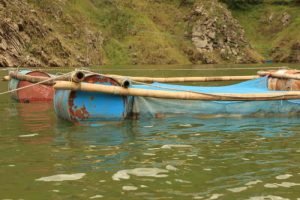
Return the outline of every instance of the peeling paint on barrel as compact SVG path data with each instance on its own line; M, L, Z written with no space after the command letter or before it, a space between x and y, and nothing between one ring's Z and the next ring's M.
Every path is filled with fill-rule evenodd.
M54 94L54 88L51 86L39 84L34 84L27 81L23 81L13 78L12 78L9 83L9 90L15 90L24 87L28 87L27 88L16 91L12 93L12 98L13 98L22 103L39 102L48 102L53 100ZM25 75L35 76L46 77L51 77L50 75L44 72L37 71L21 70L17 72Z
M57 90L55 94L54 103L55 110L58 116L64 119L71 121L86 121L109 120L120 120L124 119L127 115L127 97L123 96L106 94L93 92L76 91L64 90ZM105 77L98 75L92 75L85 77L84 82L92 83L96 84L113 85L120 85L116 81L110 78Z

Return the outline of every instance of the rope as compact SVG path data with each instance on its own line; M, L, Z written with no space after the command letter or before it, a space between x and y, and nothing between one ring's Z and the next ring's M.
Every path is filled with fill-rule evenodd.
M40 82L25 86L20 88L15 88L17 89L10 90L3 92L0 93L0 95L8 94L14 92L24 89L32 87L46 82L57 79L58 78L71 74L73 72L68 72L70 73L66 73L62 75L47 79L48 80L40 81Z

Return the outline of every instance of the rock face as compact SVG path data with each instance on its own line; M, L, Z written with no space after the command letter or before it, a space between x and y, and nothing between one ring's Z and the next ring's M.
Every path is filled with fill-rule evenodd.
M204 63L218 63L224 61L232 62L237 63L247 63L258 62L260 61L259 56L253 56L256 54L251 52L252 50L249 44L246 40L244 35L244 31L237 21L232 17L231 13L227 10L225 6L217 1L214 0L203 3L200 3L195 6L189 18L190 22L191 30L191 38L193 43L198 51L202 55L201 57Z
M291 45L289 50L289 54L286 54L287 51L279 46L272 49L271 55L273 58L275 62L290 63L299 63L300 61L300 41L295 43L294 43ZM281 46L283 46L282 44Z
M103 39L100 32L90 30L86 27L80 27L81 31L76 31L76 24L71 22L75 20L63 14L59 5L53 5L42 9L37 7L33 7L24 0L0 0L0 60L0 67L14 67L18 66L31 67L44 67L48 66L52 67L71 66L97 65L101 64L103 60L101 56L102 46ZM86 42L85 47L81 48L77 42L79 37ZM69 35L64 29L58 29L59 26L65 26L71 30ZM45 18L49 19L54 23L48 24L42 20ZM58 2L63 4L63 1Z

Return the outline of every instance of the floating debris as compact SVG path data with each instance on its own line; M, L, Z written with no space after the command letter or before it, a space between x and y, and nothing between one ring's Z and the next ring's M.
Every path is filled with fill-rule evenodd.
M170 144L166 144L168 145L164 145L160 148L162 149L166 149L179 148L192 148L192 146L190 145L182 145Z
M229 191L236 193L241 192L247 189L249 187L236 187L238 188L234 188L226 189Z
M167 170L172 171L177 171L179 169L171 165L167 165L166 168Z
M247 158L242 158L242 160L247 161L251 160Z
M148 156L155 156L157 154L151 153L143 153L143 155Z
M43 181L47 182L58 181L67 181L78 180L82 178L87 174L83 173L78 173L76 174L61 174L45 177L41 177L43 178L36 179L36 181Z
M276 179L281 180L287 179L293 176L294 175L288 174L283 174L285 175L280 175L276 176Z
M141 177L152 177L161 178L169 176L165 174L160 174L163 173L167 173L168 171L168 170L156 168L134 168L136 169L121 170L116 173L112 176L112 179L116 181L120 181L122 179L130 179L130 175L133 175Z
M192 125L190 124L181 124L178 126L183 127L192 127Z
M139 189L137 187L133 186L124 186L121 188L125 191L133 191Z
M255 185L262 182L261 180L254 180L256 181L251 181L245 184L247 186Z
M34 137L40 135L36 133L32 134L20 135L17 137L23 138Z
M267 195L269 196L263 196L251 197L247 200L289 200L288 198L284 198L279 196Z
M284 182L280 183L269 183L264 185L264 187L269 188L274 188L283 187L287 188L295 186L300 186L300 183Z
M208 199L211 200L218 199L220 197L225 195L222 194L214 194Z
M88 199L92 199L103 198L103 195L96 195L91 197Z
M180 179L175 179L176 182L183 183L190 183L192 182Z

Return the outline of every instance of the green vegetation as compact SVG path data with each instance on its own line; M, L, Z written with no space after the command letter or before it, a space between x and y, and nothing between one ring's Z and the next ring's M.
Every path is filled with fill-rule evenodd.
M285 58L289 57L291 50L292 45L300 41L299 26L300 28L300 6L295 6L296 1L284 1L268 0L270 1L265 0L262 4L251 6L251 9L243 10L234 9L233 12L234 17L238 19L240 23L245 30L246 35L254 49L258 51L261 54L267 59L274 59L278 61L285 61Z
M64 12L71 13L78 13L93 26L95 26L102 32L104 40L104 49L108 64L132 64L139 63L143 64L160 63L167 63L186 64L190 62L180 47L188 44L191 48L192 46L184 36L185 24L182 18L190 11L189 7L193 5L194 1L190 0L149 1L143 0L103 0L99 1L93 0L70 0L67 4Z

